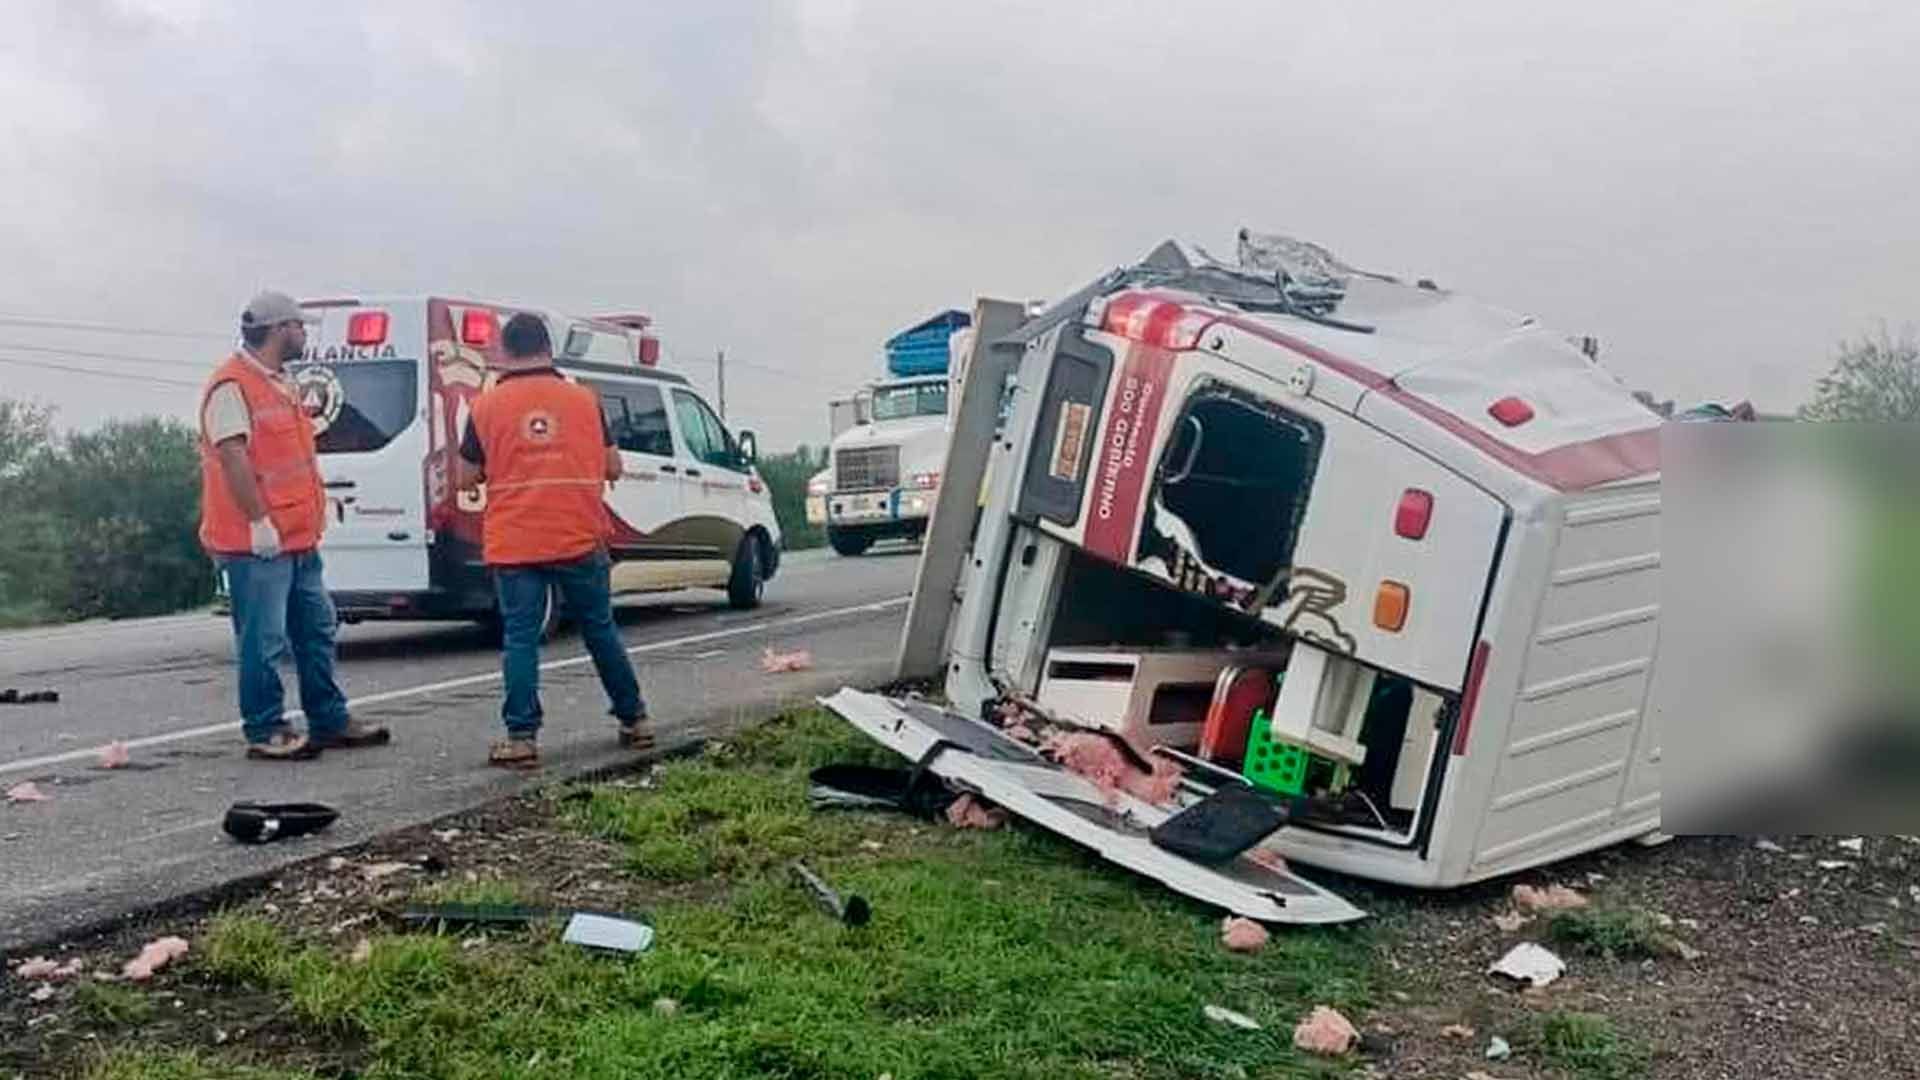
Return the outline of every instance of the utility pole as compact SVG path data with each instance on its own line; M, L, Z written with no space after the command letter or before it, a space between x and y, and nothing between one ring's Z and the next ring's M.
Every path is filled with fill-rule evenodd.
M726 395L725 364L725 353L723 349L717 351L716 365L717 369L718 409L721 421L725 422L727 416Z

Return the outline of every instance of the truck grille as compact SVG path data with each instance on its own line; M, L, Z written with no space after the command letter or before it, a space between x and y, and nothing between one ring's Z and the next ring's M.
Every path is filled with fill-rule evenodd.
M885 446L844 449L835 453L835 491L866 491L891 489L899 484L899 446Z

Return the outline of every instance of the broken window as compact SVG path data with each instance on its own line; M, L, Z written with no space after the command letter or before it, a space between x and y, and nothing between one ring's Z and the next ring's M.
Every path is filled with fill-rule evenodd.
M1235 387L1218 382L1205 384L1188 399L1158 466L1147 520L1142 529L1137 561L1158 560L1175 584L1254 611L1282 591L1317 466L1324 435L1321 425Z

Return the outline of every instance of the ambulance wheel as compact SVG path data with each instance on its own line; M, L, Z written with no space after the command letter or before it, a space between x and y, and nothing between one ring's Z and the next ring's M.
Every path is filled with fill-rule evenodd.
M728 586L729 605L735 610L748 610L760 607L765 589L765 560L762 547L764 542L758 533L749 533L742 541L735 557Z
M829 528L828 533L829 544L837 554L848 557L863 555L872 545L874 539L868 534L844 530L837 530Z

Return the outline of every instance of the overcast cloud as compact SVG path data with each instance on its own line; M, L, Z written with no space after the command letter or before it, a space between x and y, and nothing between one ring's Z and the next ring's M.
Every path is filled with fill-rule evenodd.
M1607 365L1662 396L1797 405L1841 339L1920 319L1920 160L1912 111L1920 99L1920 8L1894 3L1451 3L920 3L844 0L596 6L566 2L264 4L207 0L12 0L0 54L0 248L10 260L0 313L205 333L206 339L79 335L0 326L0 355L196 383L248 293L265 284L303 295L430 291L657 315L672 363L711 386L713 350L729 351L729 417L779 446L825 438L827 398L877 371L883 337L928 313L985 295L1053 297L1177 234L1223 250L1240 224L1312 238L1362 266L1429 277L1601 340ZM68 425L151 411L191 412L192 388L0 365L0 393L54 402ZM142 356L175 364L22 352L20 344Z

